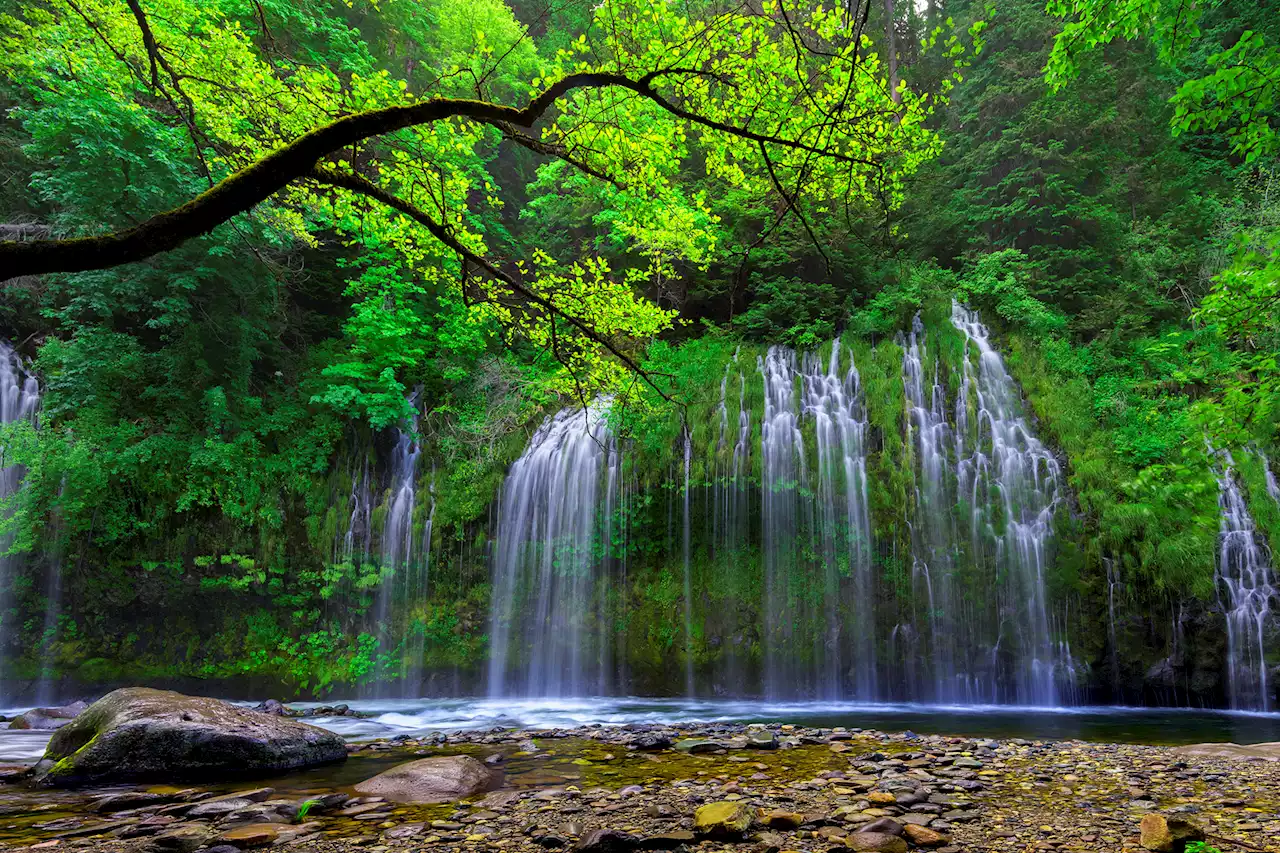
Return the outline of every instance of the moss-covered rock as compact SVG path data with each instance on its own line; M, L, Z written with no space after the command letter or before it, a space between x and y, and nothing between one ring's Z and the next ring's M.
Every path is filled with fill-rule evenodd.
M155 781L232 778L292 770L346 760L345 742L335 734L299 722L242 708L219 700L145 688L125 688L111 692L54 734L36 774L41 785L64 787L132 781Z
M715 838L736 838L744 834L751 825L755 816L754 810L740 802L717 802L701 806L695 811L694 828L698 834Z

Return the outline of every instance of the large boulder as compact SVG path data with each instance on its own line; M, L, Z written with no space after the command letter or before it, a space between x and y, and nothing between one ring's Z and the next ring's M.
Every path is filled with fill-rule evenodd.
M1194 758L1215 758L1267 760L1275 761L1280 760L1280 742L1271 742L1248 745L1240 745L1233 743L1205 743L1179 747L1174 750L1179 755Z
M36 708L23 713L14 718L10 724L10 729L19 730L55 730L67 725L75 718L87 709L87 704L81 700L66 706L47 708Z
M346 760L345 742L335 734L299 722L246 709L219 700L145 688L124 688L106 695L69 724L54 732L36 776L43 785L62 787L135 781L208 780L262 775Z
M468 755L431 757L402 764L356 785L355 790L360 793L384 798L395 802L419 804L449 802L494 789L502 783L503 774Z

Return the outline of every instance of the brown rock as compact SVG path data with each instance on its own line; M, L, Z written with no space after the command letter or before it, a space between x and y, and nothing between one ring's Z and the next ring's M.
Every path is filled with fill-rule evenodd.
M763 823L771 828L789 830L797 829L803 824L805 819L803 814L779 809L775 809L766 813L762 819Z
M226 831L217 838L219 842L243 849L267 846L271 844L279 837L280 831L279 825L273 824L251 824Z
M907 853L908 847L904 839L896 835L884 833L858 832L849 835L843 841L843 849L857 853Z
M379 796L395 802L423 804L454 801L498 787L502 780L502 773L469 756L436 756L402 764L355 786L355 790L363 794Z
M10 724L10 729L17 730L55 730L67 725L76 717L87 709L87 704L81 700L66 706L49 708L36 708L15 717Z
M1272 742L1247 745L1240 745L1232 743L1204 743L1175 748L1173 752L1182 756L1199 758L1262 759L1280 762L1280 742Z
M1144 816L1140 823L1140 842L1143 848L1160 853L1182 853L1190 841L1203 841L1205 837L1204 831L1191 822L1181 818L1168 818L1163 815L1152 813Z
M151 839L152 849L160 853L189 853L205 846L217 835L217 831L203 824L195 823L185 823L167 827L164 831Z
M904 835L915 845L921 847L940 847L946 845L950 840L949 836L923 826L907 824L903 828Z

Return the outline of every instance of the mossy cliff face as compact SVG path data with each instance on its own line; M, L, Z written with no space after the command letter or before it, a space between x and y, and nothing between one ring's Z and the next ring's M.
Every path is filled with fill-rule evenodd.
M767 693L769 647L783 650L797 674L795 696L822 695L819 674L833 672L838 695L855 695L858 660L873 655L878 697L912 699L945 674L933 653L953 625L993 607L992 589L1006 582L998 555L968 534L977 496L958 491L953 459L938 492L948 504L923 506L922 466L903 379L904 338L847 335L840 343L841 370L855 365L862 420L868 541L857 545L840 509L834 526L814 514L824 473L813 417L803 413L796 422L807 481L784 484L799 508L786 561L768 564L761 443L766 404L757 348L708 337L657 353L669 362L686 409L613 412L619 452L612 517L598 519L589 564L609 576L586 615L597 644L581 654L608 658L607 690L650 694L683 693L688 669L701 696ZM95 566L60 564L57 617L48 619L53 561L32 560L17 599L23 607L8 692L34 691L42 670L87 685L145 681L220 680L229 691L410 695L484 692L489 650L492 546L502 474L522 451L541 414L523 428L507 431L481 459L445 466L427 439L419 454L408 526L409 563L385 565L395 436L358 437L279 530L267 538L213 524L193 526L190 540L215 557L182 558L180 543L166 543L166 559L140 562L135 554L95 554ZM1114 428L1097 409L1090 379L1064 375L1065 356L1050 342L995 335L1025 402L1027 423L1057 455L1066 487L1052 517L1052 551L1044 567L1050 636L1072 668L1058 673L1062 700L1222 704L1225 625L1214 604L1214 558L1218 533L1216 485L1206 459L1201 489L1160 492L1161 468L1141 468L1115 449ZM975 358L941 303L922 312L921 364L952 432L966 419L969 442L978 443L976 398L965 395L965 360ZM945 539L949 612L940 615L920 568L921 525L927 517L958 530ZM1244 454L1237 473L1265 536L1280 529L1260 456ZM789 590L781 626L767 603L779 587ZM831 475L838 496L848 491L843 471ZM989 536L1002 536L1002 518L991 516ZM830 343L815 355L825 365L831 357Z

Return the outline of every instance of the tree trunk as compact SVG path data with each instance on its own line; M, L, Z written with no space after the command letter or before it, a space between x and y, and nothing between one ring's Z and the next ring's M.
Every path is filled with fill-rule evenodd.
M901 97L898 88L899 83L898 74L898 61L896 45L896 25L894 0L884 0L885 13L886 17L887 53L889 77L892 98L895 103L901 103Z

